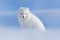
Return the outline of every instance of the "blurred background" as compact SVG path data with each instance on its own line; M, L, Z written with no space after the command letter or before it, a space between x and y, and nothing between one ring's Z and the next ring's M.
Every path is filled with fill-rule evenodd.
M59 39L60 35L60 0L0 0L0 40L60 40L60 37ZM31 12L35 14L37 16L38 16L45 26L47 31L46 33L43 33L39 31L38 32L34 31L29 31L31 32L28 31L24 32L22 31L19 23L17 17L19 7L29 7Z

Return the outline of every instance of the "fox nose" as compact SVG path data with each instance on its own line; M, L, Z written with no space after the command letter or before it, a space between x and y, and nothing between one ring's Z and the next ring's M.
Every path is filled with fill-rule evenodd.
M24 19L24 16L23 17Z

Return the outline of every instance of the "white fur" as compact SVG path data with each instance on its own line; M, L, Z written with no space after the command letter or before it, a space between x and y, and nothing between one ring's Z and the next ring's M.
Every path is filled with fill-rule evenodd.
M21 7L19 10L18 14L18 18L19 22L24 29L29 29L33 28L31 29L37 28L44 32L46 31L44 25L43 24L38 17L37 17L29 11L29 8L25 7ZM26 12L28 16L26 17L28 18L24 19L20 18L21 15L20 14L21 12L24 13ZM23 11L20 10L24 9L23 10Z

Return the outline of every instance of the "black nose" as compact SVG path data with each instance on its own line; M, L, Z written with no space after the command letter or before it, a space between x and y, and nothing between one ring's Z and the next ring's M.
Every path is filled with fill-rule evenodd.
M23 17L24 19L24 16Z

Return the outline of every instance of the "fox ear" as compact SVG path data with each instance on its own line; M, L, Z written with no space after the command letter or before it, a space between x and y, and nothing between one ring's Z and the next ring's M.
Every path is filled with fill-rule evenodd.
M24 9L29 10L29 8L27 7L21 7L18 9Z
M21 12L23 12L24 9L27 13L28 12L30 11L28 7L20 7L19 10Z

